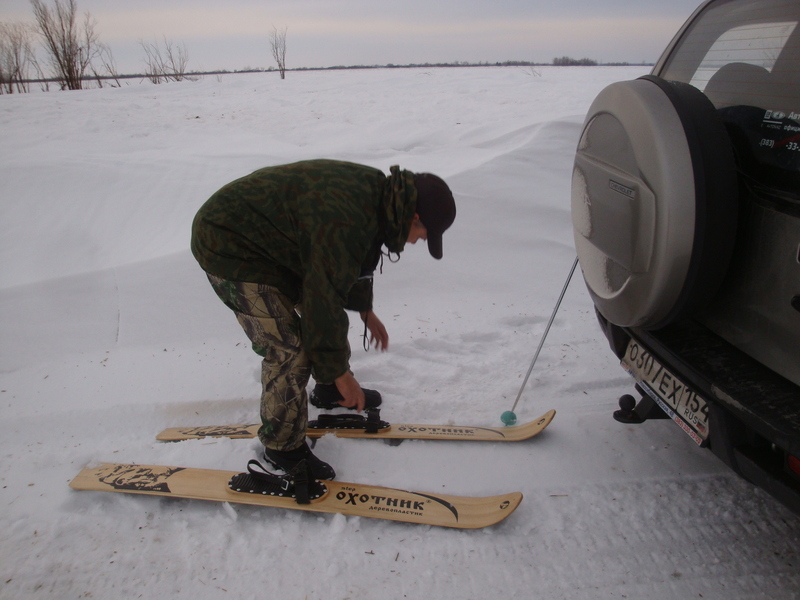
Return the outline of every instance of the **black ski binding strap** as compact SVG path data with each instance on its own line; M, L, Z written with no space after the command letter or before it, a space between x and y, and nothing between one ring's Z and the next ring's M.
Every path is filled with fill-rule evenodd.
M252 459L248 463L248 472L235 475L229 481L229 488L237 492L258 494L282 497L294 498L298 504L308 504L313 500L320 498L327 492L327 487L320 481L313 479L308 463L304 459L289 473L285 475L279 475L268 471L256 460Z
M308 429L331 429L354 430L362 430L366 433L371 434L377 433L390 427L390 423L380 420L380 409L372 409L364 412L366 412L366 416L349 414L320 414L316 420L313 420L308 423Z

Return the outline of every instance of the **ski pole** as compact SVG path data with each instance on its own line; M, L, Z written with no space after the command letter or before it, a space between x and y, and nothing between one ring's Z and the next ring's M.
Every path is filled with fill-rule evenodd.
M511 410L504 412L501 416L501 421L506 425L512 425L516 422L517 418L514 412L524 390L551 327L578 263L578 257L576 256L566 281L547 325L535 354Z

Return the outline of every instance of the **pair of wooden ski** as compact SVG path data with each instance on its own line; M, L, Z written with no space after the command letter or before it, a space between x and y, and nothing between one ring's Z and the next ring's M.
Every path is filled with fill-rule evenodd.
M459 496L408 491L356 483L324 481L324 494L306 504L300 504L293 498L239 491L229 488L229 482L237 473L228 471L149 465L105 463L84 468L69 485L75 490L109 491L205 500L377 518L412 523L459 528L481 528L500 522L513 512L522 500L522 494L518 492L486 497ZM316 438L328 434L349 438L449 440L516 442L534 437L547 427L556 413L552 410L535 421L512 427L466 427L445 425L393 424L370 433L364 430L319 428L309 430L309 437ZM247 438L256 436L258 425L235 425L229 426L189 427L167 429L157 436L158 440L173 441L211 437Z

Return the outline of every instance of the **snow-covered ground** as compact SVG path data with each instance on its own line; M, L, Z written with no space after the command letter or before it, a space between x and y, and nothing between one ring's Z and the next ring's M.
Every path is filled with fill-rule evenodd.
M71 490L67 483L85 464L97 461L134 462L240 470L260 449L257 440L209 440L164 444L153 438L165 426L256 421L260 363L230 312L219 302L187 249L193 212L221 185L258 167L320 156L436 173L447 179L458 198L458 220L445 237L445 258L434 262L422 245L412 246L376 279L376 311L390 329L391 351L364 353L356 323L351 330L355 376L384 394L383 417L389 421L498 425L500 413L510 408L574 258L569 208L572 157L583 116L596 93L609 83L645 74L641 67L542 68L537 71L515 68L401 69L275 74L234 75L159 86L134 83L124 88L0 97L0 598L371 599L597 598L738 600L800 598L800 519L737 477L668 420L627 427L610 418L619 397L633 386L608 349L579 275L575 276L516 413L525 422L554 407L558 414L545 434L520 444L406 442L394 448L377 441L321 439L316 452L335 466L340 479L434 492L481 495L520 490L526 498L504 523L484 530L464 531L330 515Z

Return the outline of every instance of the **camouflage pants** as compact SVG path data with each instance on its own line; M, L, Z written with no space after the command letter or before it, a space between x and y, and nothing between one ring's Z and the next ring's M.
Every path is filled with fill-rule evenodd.
M305 439L308 417L308 406L306 388L311 372L310 362L301 344L300 319L290 300L276 288L262 284L228 281L209 274L208 278L220 299L233 310L238 321L251 341L253 350L262 357L262 392L260 406L261 426L258 433L259 439L267 448L279 450L291 450L300 446Z

